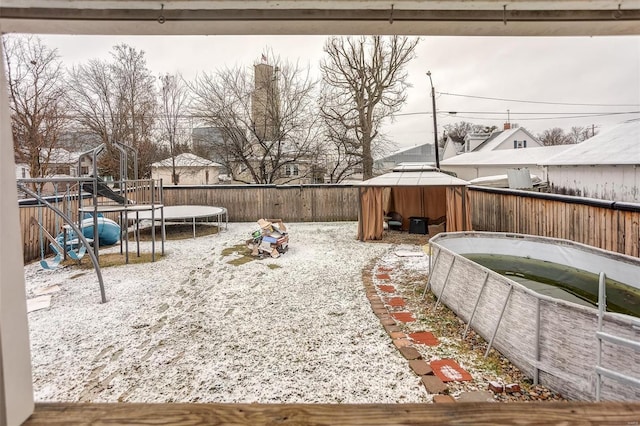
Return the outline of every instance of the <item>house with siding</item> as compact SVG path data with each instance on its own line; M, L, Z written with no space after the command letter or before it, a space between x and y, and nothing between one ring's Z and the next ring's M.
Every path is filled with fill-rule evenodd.
M215 184L219 183L219 175L222 165L190 153L184 153L175 157L175 166L178 177L178 184L183 185L202 185ZM173 172L172 157L167 159L151 164L152 179L162 179L164 185L168 185L172 184L172 170Z
M624 122L609 128L577 145L570 145L568 149L540 163L546 167L551 192L616 201L633 202L640 202L640 118Z
M471 133L466 135L462 141L449 138L445 147L445 158L440 162L441 170L452 172L462 179L469 180L485 177L500 175L506 175L508 169L521 168L528 168L531 174L538 176L541 180L545 180L545 169L538 166L539 162L557 154L567 148L566 146L558 147L544 147L538 139L525 129L521 127L511 128L510 123L505 123L504 130L490 133Z

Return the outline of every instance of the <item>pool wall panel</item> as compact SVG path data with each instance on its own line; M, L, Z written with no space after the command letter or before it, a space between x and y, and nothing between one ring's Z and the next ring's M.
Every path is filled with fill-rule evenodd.
M434 258L440 252L430 280L432 293L437 297L463 320L468 323L477 300L478 305L470 327L488 342L493 334L510 287L513 288L492 346L506 357L526 375L532 379L538 374L539 381L570 399L595 400L597 351L597 309L566 302L540 295L505 277L487 269L439 244L439 242L457 234L443 234L431 240L434 248ZM602 366L631 377L640 378L640 354L632 349L603 342ZM625 316L607 316L603 320L603 331L640 342L640 328ZM603 378L601 398L605 400L640 400L640 390ZM465 243L455 242L453 247L474 247L475 239ZM487 273L489 278L478 302L478 296ZM628 259L623 259L623 269L629 268ZM541 244L540 237L535 237L535 244ZM605 263L610 264L611 259L608 253ZM448 272L454 258L453 268ZM488 238L485 232L482 238Z

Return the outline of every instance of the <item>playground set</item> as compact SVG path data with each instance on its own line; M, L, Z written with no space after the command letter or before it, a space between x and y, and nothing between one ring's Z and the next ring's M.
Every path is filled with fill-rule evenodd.
M160 221L161 239L161 252L163 256L166 236L162 195L162 180L138 179L137 154L132 148L120 143L114 143L114 147L120 152L120 181L113 181L114 190L109 183L98 177L97 166L98 156L105 151L107 145L103 144L79 155L77 169L77 177L61 177L22 179L17 181L18 190L30 198L21 202L37 206L37 214L29 219L30 226L38 228L40 249L40 264L44 269L51 270L58 268L61 262L69 258L79 262L86 254L90 257L98 278L102 303L107 302L99 262L99 246L109 246L120 242L120 253L125 255L125 262L129 264L129 223L134 224L137 257L140 256L140 222L144 219L149 219L154 223ZM46 208L55 213L54 233L50 232L51 223L46 224L42 216ZM155 226L151 226L151 260L155 262L156 252ZM93 170L89 176L81 176L84 162L90 160ZM133 152L133 179L128 178L129 159L128 151ZM45 187L53 188L53 195L47 196L42 192ZM53 254L53 259L46 258L49 253Z

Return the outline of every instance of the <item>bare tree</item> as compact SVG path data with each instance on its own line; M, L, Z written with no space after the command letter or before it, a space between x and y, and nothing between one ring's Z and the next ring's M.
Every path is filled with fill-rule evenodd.
M220 143L215 149L217 161L223 162L234 180L247 183L285 183L311 177L312 165L318 137L318 114L315 108L314 91L316 84L310 77L309 68L285 61L270 54L271 65L264 61L251 68L240 67L222 69L210 74L200 74L189 87L194 95L192 112L199 117L205 125L217 128L223 134Z
M587 139L594 136L597 132L595 130L595 126L589 127L573 126L567 136L570 139L571 143L578 143L582 142Z
M359 172L362 167L362 157L360 149L360 143L350 136L350 132L344 126L338 125L334 127L331 125L336 123L329 121L324 121L324 133L326 141L323 145L322 150L322 156L325 160L326 174L330 183L339 183Z
M557 127L550 129L548 129L537 135L537 137L545 146L558 145L569 144L573 143L572 139L570 135L565 134L563 129Z
M31 177L44 177L50 174L49 165L54 150L59 144L60 135L68 124L64 74L57 50L46 47L37 36L3 36L2 41L7 71L14 149L17 160L29 165Z
M322 116L324 120L333 123L331 127L341 126L350 132L349 140L358 140L364 180L373 176L373 155L376 143L383 141L380 129L385 119L390 118L399 110L406 100L407 77L406 66L415 55L415 49L419 39L397 36L386 37L378 36L360 37L330 37L325 44L324 49L327 57L321 61L324 89Z
M498 128L495 126L480 125L462 121L451 124L447 124L443 126L447 135L453 138L462 139L469 133L477 133L481 132L486 133L490 133Z
M180 125L184 114L189 106L189 94L186 86L180 74L166 75L160 76L161 86L161 102L160 109L161 125L163 136L166 137L169 143L169 152L172 164L172 183L176 186L179 182L179 177L176 172L175 158L180 144L181 139L184 139L184 135L180 130Z
M140 171L142 176L149 176L151 163L156 152L152 142L152 134L156 107L155 90L155 80L147 67L143 52L123 44L114 47L111 61L92 59L86 64L75 67L70 71L71 78L70 89L73 105L77 115L77 120L80 125L99 137L108 146L110 154L101 165L104 173L119 177L119 155L111 145L117 141L137 150Z

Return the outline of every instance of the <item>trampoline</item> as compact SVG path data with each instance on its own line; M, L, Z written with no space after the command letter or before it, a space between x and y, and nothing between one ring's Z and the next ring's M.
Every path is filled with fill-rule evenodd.
M164 221L169 222L191 222L193 229L193 237L196 238L196 220L210 218L215 220L219 229L221 229L223 222L226 230L228 226L228 216L227 209L222 207L207 206L201 205L178 205L176 206L164 206ZM149 220L160 221L161 219L156 213L152 219L153 211L140 212L138 216L140 220L144 219Z

